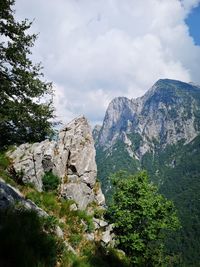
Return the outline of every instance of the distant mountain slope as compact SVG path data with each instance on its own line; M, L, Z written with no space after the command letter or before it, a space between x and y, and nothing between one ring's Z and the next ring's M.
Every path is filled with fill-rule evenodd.
M108 198L110 194L110 182L108 178L109 174L122 169L134 172L144 168L148 170L152 180L160 185L160 191L175 202L179 212L183 227L181 232L169 239L169 249L175 252L182 251L184 263L182 263L178 266L200 266L199 245L200 247L200 198L198 197L200 190L200 87L195 85L173 80L165 79L157 81L149 91L142 97L135 99L128 99L124 97L115 98L110 104L106 112L102 128L99 130L99 134L95 136L97 155L98 176L102 182L102 187Z
M166 80L159 80L143 97L130 100L124 97L115 98L110 104L106 112L105 118L98 139L98 146L106 148L111 146L119 139L125 140L127 144L128 142L126 138L128 134L136 133L142 136L140 145L136 151L133 148L133 152L140 157L146 153L152 146L152 140L157 141L162 145L175 143L179 140L184 139L188 142L192 140L199 132L200 128L200 124L199 120L200 116L200 88L196 86L178 81L164 79Z

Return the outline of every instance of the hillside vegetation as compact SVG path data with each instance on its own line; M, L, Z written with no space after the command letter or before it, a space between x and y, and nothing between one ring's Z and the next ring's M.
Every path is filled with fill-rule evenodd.
M167 242L168 251L176 253L179 259L179 266L200 266L199 251L200 242L199 238L200 234L199 226L200 218L199 210L200 174L199 164L200 160L200 116L200 90L199 86L174 80L164 79L156 82L145 95L137 99L117 98L112 101L107 109L103 125L99 130L99 134L95 136L97 153L96 157L98 169L98 176L103 184L103 190L109 203L112 193L112 188L109 177L113 173L119 170L124 170L132 174L136 173L140 170L147 170L150 176L151 181L158 186L159 192L169 199L173 201L178 211L178 215L180 219L182 227L180 231L175 234L170 235Z

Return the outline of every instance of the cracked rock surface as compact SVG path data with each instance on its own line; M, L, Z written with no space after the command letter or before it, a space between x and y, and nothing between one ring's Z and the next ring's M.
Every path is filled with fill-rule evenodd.
M79 209L85 209L90 202L95 202L99 205L105 205L105 200L100 188L96 191L95 187L97 170L95 159L95 152L94 143L90 126L89 126L88 122L84 116L80 116L65 126L59 133L58 140L56 141L52 141L46 140L40 143L28 144L24 144L18 147L13 151L8 153L8 155L12 161L12 167L16 174L21 174L24 183L32 183L38 191L42 191L42 178L45 172L51 172L58 176L61 180L60 193L63 197L74 200L77 204Z

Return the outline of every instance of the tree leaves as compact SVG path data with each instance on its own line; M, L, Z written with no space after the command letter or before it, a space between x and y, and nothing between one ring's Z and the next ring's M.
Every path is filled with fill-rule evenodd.
M161 255L163 263L164 261L163 241L165 236L165 231L174 230L179 227L179 223L173 203L158 193L156 186L148 182L148 177L146 172L141 172L135 175L129 175L123 171L111 176L114 186L114 195L108 211L109 220L116 226L114 227L118 242L120 248L125 251L135 265L133 266L161 266Z
M40 64L33 64L30 58L31 53L31 49L37 36L36 34L27 34L27 32L30 28L32 23L26 19L21 22L17 22L14 17L14 13L13 9L14 1L4 0L0 2L0 32L3 41L0 44L0 132L1 136L0 141L0 149L5 148L12 144L20 144L26 142L35 142L40 141L47 137L49 137L53 134L52 125L52 120L54 117L54 110L52 102L53 92L51 83L45 82L42 79L43 75L41 71L42 68Z

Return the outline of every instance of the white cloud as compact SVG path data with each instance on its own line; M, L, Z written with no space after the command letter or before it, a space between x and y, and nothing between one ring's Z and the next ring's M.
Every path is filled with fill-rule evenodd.
M160 78L171 78L200 83L199 69L200 59L200 47L194 45L194 41L189 35L189 30L184 21L189 13L200 1L194 0L128 0L124 1L118 0L50 0L46 1L36 0L16 0L17 16L21 18L27 17L31 19L35 18L35 22L32 28L34 32L40 32L39 38L33 51L35 60L40 60L45 68L44 75L55 83L57 112L62 121L67 121L80 114L84 114L94 123L102 120L108 103L113 97L120 96L136 97L142 94Z

